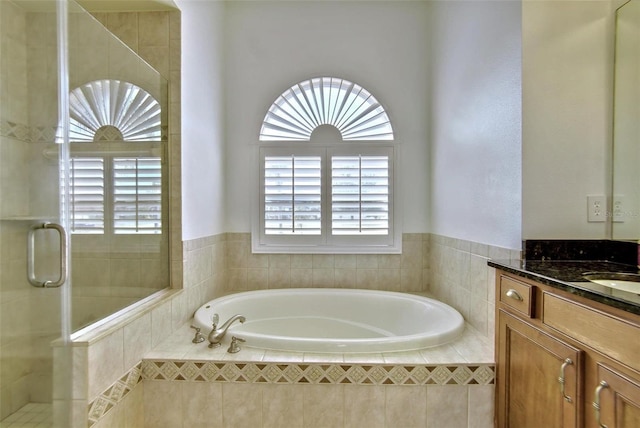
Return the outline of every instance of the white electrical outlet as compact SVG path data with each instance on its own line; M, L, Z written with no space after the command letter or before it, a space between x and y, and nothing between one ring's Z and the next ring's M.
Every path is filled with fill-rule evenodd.
M606 213L607 209L606 204L606 196L602 195L587 195L588 211L588 222L606 222Z
M624 221L625 213L625 209L624 205L625 199L624 195L614 195L612 203L612 221L620 223Z

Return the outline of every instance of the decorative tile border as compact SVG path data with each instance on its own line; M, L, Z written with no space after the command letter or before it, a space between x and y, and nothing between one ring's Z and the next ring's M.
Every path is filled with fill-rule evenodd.
M460 385L480 384L481 385L494 384L494 367L490 365L413 365L365 364L279 363L194 361L145 360L142 363L142 376L144 380L194 381L211 382L262 383L293 384L345 384L368 385L445 385L449 384Z
M0 136L12 138L25 142L40 143L50 143L55 142L58 127L54 126L31 126L21 123L11 121L4 119L0 119ZM161 125L161 142L168 142L168 125Z
M489 364L415 365L374 364L286 363L235 362L175 360L143 360L88 405L88 428L93 426L143 380L252 383L295 384L339 384L372 385L494 385L495 367Z
M21 141L30 142L32 138L31 137L31 131L29 126L25 124L15 122L3 119L0 119L0 136L5 137L13 138Z
M92 427L96 423L110 410L122 401L127 394L131 391L143 380L142 371L142 361L130 370L117 381L90 403L88 407L88 427Z

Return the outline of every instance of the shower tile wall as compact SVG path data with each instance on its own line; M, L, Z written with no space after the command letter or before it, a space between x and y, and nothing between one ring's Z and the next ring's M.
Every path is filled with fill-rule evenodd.
M74 235L72 245L74 265L73 270L73 299L74 307L72 325L76 329L114 312L164 287L180 288L182 283L182 268L180 190L180 64L180 12L163 12L150 12L93 13L93 17L160 73L169 83L169 112L163 112L164 124L168 118L170 132L168 136L169 174L169 232L161 235L120 235L105 237ZM131 62L132 55L119 51L124 49L106 33L87 40L71 33L71 39L76 41L83 60L72 64L72 86L105 74L99 70L109 70L109 77L143 82L149 80L156 87L154 74L146 75L147 69ZM170 247L171 267L167 262L167 240ZM77 28L82 33L82 26L92 24L80 21ZM81 43L89 43L92 49L82 49ZM111 56L101 55L107 50L115 51ZM95 52L96 58L85 58ZM163 95L152 93L156 98Z

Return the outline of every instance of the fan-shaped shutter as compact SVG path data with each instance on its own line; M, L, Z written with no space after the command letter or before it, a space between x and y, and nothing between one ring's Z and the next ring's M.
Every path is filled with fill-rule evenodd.
M343 140L393 140L393 132L389 119L384 109L372 95L361 86L343 79L328 77L321 77L308 80L295 85L283 93L271 106L264 119L260 134L260 141L308 141L314 129L321 125L333 125L340 131Z
M99 130L105 127L116 128L124 141L161 141L161 106L147 91L131 83L115 80L98 80L86 84L70 92L70 142L95 141Z

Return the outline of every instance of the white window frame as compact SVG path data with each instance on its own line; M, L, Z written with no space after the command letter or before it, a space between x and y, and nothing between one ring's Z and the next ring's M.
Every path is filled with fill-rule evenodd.
M281 94L271 106L266 114L259 133L258 152L259 176L255 183L256 189L253 200L257 203L252 216L252 248L255 253L401 253L401 231L398 170L399 149L390 120L385 110L372 94L358 84L337 77L315 77L296 84ZM383 153L389 158L388 195L388 234L355 234L338 236L332 234L331 190L331 157L341 155L360 156L375 156ZM265 234L265 155L278 156L289 155L298 156L321 154L321 206L322 232L320 236L303 234ZM316 129L332 126L338 132L326 134L323 130L315 136ZM293 213L307 210L295 211L296 206L305 207L306 203L302 202L298 205L292 202ZM359 219L364 211L360 199ZM359 195L364 188L360 182ZM283 187L283 196L288 194Z
M258 207L253 210L252 233L252 252L257 253L345 254L400 254L402 249L401 217L398 212L399 203L398 192L399 185L397 164L399 156L399 148L397 144L389 141L347 142L336 142L336 144L317 144L313 142L284 142L259 142L258 147L258 161L259 165L256 190L253 195ZM389 217L388 221L389 231L388 235L332 235L331 229L331 160L332 155L385 155L389 156L389 207ZM321 235L266 235L264 230L265 206L265 188L264 165L265 156L282 156L284 155L307 156L320 156L322 176L322 231Z

